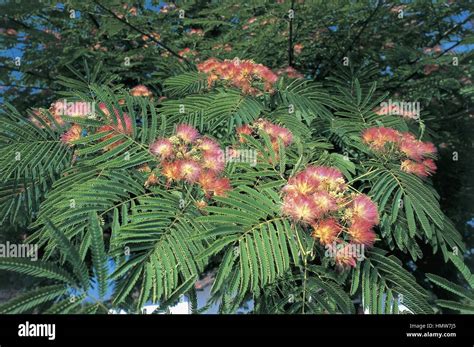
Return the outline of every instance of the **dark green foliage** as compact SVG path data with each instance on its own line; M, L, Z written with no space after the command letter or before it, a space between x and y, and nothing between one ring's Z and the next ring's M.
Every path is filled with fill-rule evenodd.
M452 150L467 156L472 140L466 124L473 98L472 77L472 52L458 53L459 65L453 66L452 57L445 48L435 54L422 51L453 39L458 46L472 43L472 34L465 25L471 17L472 5L464 1L449 4L414 2L405 7L406 17L397 19L397 3L338 1L249 2L221 1L177 4L187 15L179 19L178 10L158 13L138 3L135 17L116 0L97 2L69 1L65 11L29 3L21 7L3 5L6 26L29 34L21 66L16 66L5 56L0 57L0 78L5 85L24 86L5 90L0 118L0 218L2 235L12 230L27 234L26 242L40 246L41 261L0 257L0 269L35 279L30 288L0 307L0 313L105 313L116 310L139 313L147 302L158 303L163 313L184 294L193 299L193 312L198 312L194 282L210 268L215 274L208 305L219 303L220 313L233 313L253 299L255 313L356 313L397 314L400 309L421 315L450 309L462 313L474 312L473 279L463 233L467 217L472 218L472 190L467 182L473 172L466 162L452 164ZM323 247L310 237L307 229L281 215L281 190L288 178L310 164L333 166L341 171L354 190L369 195L378 205L380 217L375 246L355 268L337 269L325 256ZM267 135L258 140L246 136L246 146L262 154L257 166L230 162L224 170L234 189L224 197L214 197L203 211L195 203L204 196L191 184L147 186L143 163L153 168L159 163L148 147L158 138L171 136L178 124L188 123L226 147L237 145L235 128L263 117L289 129L295 137L292 146L273 148ZM438 173L433 182L402 171L394 162L374 155L361 140L361 131L378 125L411 132L418 138L443 144ZM269 66L274 71L292 66L305 77L294 79L281 75L272 92L252 96L230 86L208 87L207 76L197 71L196 64L212 57L232 59L236 56ZM46 121L36 116L36 125L27 119L33 107L45 107L58 98L102 104L116 117L106 117L103 109L90 118L63 117L66 123L60 126L48 111ZM392 115L378 115L373 111L388 98L422 102L422 119L415 121ZM87 131L69 147L59 139L73 122ZM153 98L130 96L129 89L143 83L153 92ZM436 259L443 265L442 270L415 268L421 261ZM2 35L2 45L8 49L17 44L16 36ZM124 124L127 114L131 120L129 132L112 131L112 127ZM175 57L184 47L197 51L197 56ZM34 26L45 26L62 35L60 40ZM160 34L159 42L143 38L143 32ZM426 73L426 65L438 64L438 72ZM67 15L72 8L82 14L74 20ZM21 83L15 80L11 70L21 70ZM202 35L190 35L190 29L202 29ZM290 2L297 16L289 19ZM125 16L123 20L113 15L107 8ZM350 58L348 67L341 63L344 57ZM456 183L455 192L446 183ZM445 273L450 266L458 272ZM301 53L294 46L303 45Z

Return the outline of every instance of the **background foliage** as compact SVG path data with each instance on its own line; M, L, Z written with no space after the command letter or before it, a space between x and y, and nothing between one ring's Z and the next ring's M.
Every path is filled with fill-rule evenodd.
M0 197L1 239L39 242L44 260L34 263L1 259L0 268L35 276L39 283L24 276L9 281L36 289L2 307L2 312L105 312L111 307L137 311L147 302L172 303L182 292L194 297L192 285L206 271L216 272L212 301L221 302L221 312L232 312L252 297L255 301L255 312L274 313L313 312L395 312L400 295L410 310L419 314L442 310L468 311L473 309L472 274L473 167L469 155L472 151L472 3L468 1L409 2L381 1L252 1L247 3L194 1L173 5L141 0L124 7L121 1L68 1L63 3L26 1L2 4L2 48L0 72L2 87ZM225 169L235 188L228 198L219 198L204 217L192 204L179 208L185 190L145 189L146 176L134 168L153 159L146 147L158 136L170 136L176 123L193 123L201 132L215 137L224 146L234 143L235 127L263 116L290 129L299 140L285 152L286 163L254 167L231 165ZM340 273L324 262L302 230L296 231L302 241L296 242L288 224L278 220L278 191L283 179L308 162L337 166L356 187L376 200L381 211L380 241L358 268ZM59 142L60 128L39 129L24 123L32 107L45 107L61 97L105 103L127 113L134 119L132 135L117 134L109 143L120 143L114 150L104 152L100 135L85 136L76 143L77 152ZM365 151L358 137L362 129L383 124L431 139L439 148L438 171L431 184L388 167ZM292 67L302 75L302 79L280 78L274 95L246 96L231 88L206 89L205 77L197 73L196 64L211 57L251 59L276 71ZM386 99L421 102L421 122L390 116L379 117L372 111ZM130 96L128 90L138 84L145 84L155 96L152 100ZM90 132L103 124L101 119L83 121ZM70 198L80 199L80 209L68 209ZM21 151L26 161L11 161L15 151ZM288 105L295 105L295 117L288 116ZM399 198L405 201L404 208L397 210ZM185 105L185 114L179 112L180 105ZM128 247L129 255L123 256L123 248ZM122 160L126 152L131 160Z

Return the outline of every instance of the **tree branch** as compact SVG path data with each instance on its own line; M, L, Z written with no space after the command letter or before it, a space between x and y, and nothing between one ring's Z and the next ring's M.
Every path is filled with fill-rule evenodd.
M462 40L461 40L457 42L448 48L446 49L437 56L436 59L437 59L444 55L448 52L462 43Z
M321 78L324 78L328 73L334 65L335 63L341 61L344 57L348 56L347 55L354 46L356 42L358 42L362 34L366 29L368 25L381 7L380 3L377 3L377 5L374 10L367 18L362 25L362 27L348 46L342 53L340 57L336 60L334 60L335 54L330 60L331 62L329 66L325 69L323 74L322 74Z
M428 46L428 48L432 48L439 44L441 41L453 32L458 28L468 22L473 16L474 15L470 15L462 22L457 24L438 37L432 44ZM412 65L420 61L422 57L419 57L414 60L410 62L407 63L407 65Z
M44 79L46 79L54 82L55 80L55 79L49 76L39 74L35 72L31 71L25 71L18 69L13 68L8 66L2 65L4 66L0 66L0 68L1 68L12 71L17 71L23 73L29 74L29 75Z
M90 13L88 11L88 14L87 12L88 16L93 23L97 29L100 29L100 25L96 18Z
M143 35L147 36L150 40L154 42L174 56L185 61L188 65L192 65L192 63L186 58L180 55L173 50L169 47L153 37L153 36L145 32L133 25L127 21L119 17L111 10L104 6L97 0L93 0L97 5L107 12L111 14L114 18L123 23L129 27L137 32L141 33Z
M288 53L288 65L292 68L294 64L293 61L294 56L293 37L293 28L294 10L294 6L295 0L292 0L291 5L291 17L289 17L289 34Z

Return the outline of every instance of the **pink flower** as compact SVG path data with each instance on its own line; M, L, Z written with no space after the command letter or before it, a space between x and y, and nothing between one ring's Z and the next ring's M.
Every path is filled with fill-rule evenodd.
M277 126L276 130L275 128L275 132L276 138L280 138L285 146L289 146L292 143L293 137L292 133L287 129L282 127Z
M299 44L295 44L294 47L294 51L296 55L302 54L301 53L304 46L302 44L298 43Z
M173 146L170 140L165 138L161 139L159 139L154 142L150 145L150 152L153 154L161 157L161 159L165 159L169 157L173 154Z
M351 240L353 243L362 244L371 248L375 242L376 236L372 229L372 224L363 221L359 221L352 224L348 229L348 233L351 237Z
M99 103L99 108L105 116L110 116L110 112L105 103Z
M295 196L286 196L283 201L283 205L282 210L284 214L290 216L293 220L298 221L310 222L314 220L317 214L317 208L312 199L306 196L297 195Z
M432 159L426 159L422 162L417 162L410 160L406 160L402 161L401 166L400 165L401 170L405 172L414 174L420 177L426 177L432 174L436 171L436 165Z
M153 95L151 91L144 85L138 85L131 89L130 94L133 96L137 96L150 97Z
M61 142L62 142L71 146L73 145L72 142L81 138L82 128L82 127L76 124L75 124L65 133L61 135Z
M408 173L412 173L418 176L422 177L426 177L427 175L424 165L411 160L403 160L401 164L401 170Z
M303 171L295 175L288 180L288 184L283 188L283 192L288 194L295 195L307 196L313 194L318 189L319 181L315 178L309 175L307 171Z
M248 125L247 124L237 128L236 131L239 136L239 142L243 143L245 142L245 138L241 135L249 135L249 136L253 133L253 129Z
M288 67L280 69L277 71L277 75L282 75L286 74L288 77L289 78L293 78L295 79L304 77L304 75L297 71L297 70L290 66L288 66Z
M254 22L258 19L255 17L250 18L247 22L249 24L255 23Z
M157 176L153 171L148 177L144 184L144 186L148 188L149 187L156 185L159 183L159 180Z
M223 177L222 178L218 178L214 183L212 187L212 190L215 196L225 197L226 196L228 191L232 189L229 178Z
M185 124L181 124L177 126L176 132L176 136L182 140L187 143L193 143L199 136L199 132L193 127L189 125Z
M336 241L338 235L342 229L340 225L339 226L336 219L330 218L331 219L326 219L319 222L313 225L313 231L311 234L312 237L318 239L322 245L330 245Z
M436 71L439 70L439 65L437 64L429 64L424 66L424 70L423 71L425 75L430 75L431 73Z
M215 141L209 138L205 137L197 140L198 145L197 147L202 151L206 153L215 153L219 152L219 154L221 154L221 150L219 144Z
M15 29L11 28L9 28L6 30L6 34L10 36L17 36L18 34L18 33Z
M194 50L189 49L191 48L184 48L184 49L179 51L178 54L182 57L188 57L196 55L198 53Z
M193 28L189 30L188 34L191 35L203 36L204 35L204 31L201 29L197 29Z
M325 191L318 191L312 195L313 201L315 204L318 210L318 215L322 215L331 211L334 211L338 209L338 207L334 199L330 194Z
M202 170L202 171L199 177L198 182L205 194L208 196L212 193L214 186L215 183L217 179L217 175L213 172L208 170Z
M335 259L336 265L340 268L352 267L356 267L357 263L357 258L353 251L353 245L351 244L346 244L343 248L335 250L334 251L336 254Z
M127 113L123 113L123 117L124 123L123 123L121 118L120 118L118 110L115 110L114 109L117 123L110 126L117 131L121 133L127 134L131 134L133 129L132 128L132 119L128 115Z
M203 154L202 163L203 168L205 168L213 172L218 173L222 172L224 169L225 164L223 151L219 149L217 151L213 152L206 152Z
M352 223L363 222L372 225L378 224L379 220L378 212L377 207L373 201L366 195L360 194L353 199L350 210L350 214L352 218Z
M310 176L321 181L331 179L329 180L343 179L343 176L341 172L337 169L332 167L322 166L309 166L303 171L305 172Z
M118 110L115 110L115 115L117 118L116 120L117 124L111 124L102 126L98 128L97 132L112 132L108 134L100 139L101 142L105 141L114 137L118 133L126 135L130 135L133 131L132 126L132 121L130 117L125 113L123 113L124 125L118 114ZM105 150L109 150L119 145L125 141L123 140L118 140L110 145L106 146Z
M436 148L433 143L429 142L424 142L417 140L412 134L408 133L402 133L402 139L400 142L400 151L404 154L410 159L417 161L421 161L423 157L435 154L437 152Z
M423 156L432 155L436 154L437 150L434 144L430 142L422 142L420 145L422 149L423 155Z
M365 130L362 134L362 138L364 142L368 144L373 150L380 151L385 149L387 144L397 144L400 139L400 133L394 129L382 127L372 127L374 128L369 128Z
M216 173L209 171L205 170L201 172L198 183L201 187L206 195L209 196L213 194L217 196L226 196L227 192L231 190L232 188L230 184L230 180L226 178L217 178Z
M272 140L277 141L278 138L281 139L285 146L287 146L291 144L293 138L292 134L288 129L266 121L262 122L263 131L267 133Z
M345 182L342 173L337 169L332 167L320 166L308 166L304 171L311 177L319 183L321 189L335 192L344 191L346 188Z
M241 89L243 93L256 95L261 92L253 86L254 82L263 82L265 91L272 91L273 84L277 81L278 76L269 69L261 64L256 64L250 60L241 60L237 59L220 61L214 58L211 58L197 65L199 71L208 74L207 83L208 81L208 86L212 86L216 81L220 80L228 84Z
M173 181L176 181L181 179L182 177L179 162L175 161L176 162L163 162L162 165L162 169L161 171L162 175L166 177L167 179L168 184Z
M179 162L178 160L178 165L180 173L180 176L185 180L190 183L192 183L196 182L199 178L201 171L201 166L196 162L192 160L180 160Z
M432 159L425 159L422 163L425 167L426 172L430 175L436 172L437 168L436 164L435 163Z

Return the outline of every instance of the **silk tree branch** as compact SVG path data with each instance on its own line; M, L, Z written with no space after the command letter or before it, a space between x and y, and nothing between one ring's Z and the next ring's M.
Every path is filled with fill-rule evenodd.
M185 61L188 65L192 65L192 63L186 58L182 56L166 45L160 41L156 39L151 35L145 32L139 28L125 20L119 17L111 10L103 5L98 1L94 0L95 5L96 4L101 8L110 14L117 20L121 22L137 32L148 37L151 40L174 56Z
M97 20L92 14L88 12L88 14L87 12L89 18L97 29L100 29L100 24Z
M0 69L4 69L12 71L15 71L28 74L35 77L48 80L54 82L57 80L47 75L42 75L33 71L25 70L18 69L4 65L0 65Z
M432 48L433 48L437 45L445 38L455 31L456 30L461 27L469 21L473 16L474 15L469 15L466 19L449 29L444 33L439 36L432 44L427 47ZM407 65L412 65L420 61L422 57L418 57L412 61L408 62Z
M432 48L441 42L445 38L452 33L469 21L474 15L469 15L466 19L449 29L438 38L431 46ZM408 81L417 75L418 71L416 70L408 76L404 78L396 84L390 83L394 85L388 89L396 89L404 83ZM462 40L460 40L439 54L436 58L436 60L462 43ZM413 61L408 63L407 65L411 65L420 61L422 57L419 57Z
M362 24L361 28L360 29L347 47L342 53L340 57L335 60L334 61L335 54L330 60L330 65L323 71L325 72L321 74L320 78L324 78L330 71L332 68L336 63L341 61L352 49L359 40L363 33L365 31L369 24L375 16L379 9L382 7L379 2L378 2L374 10L366 19Z

